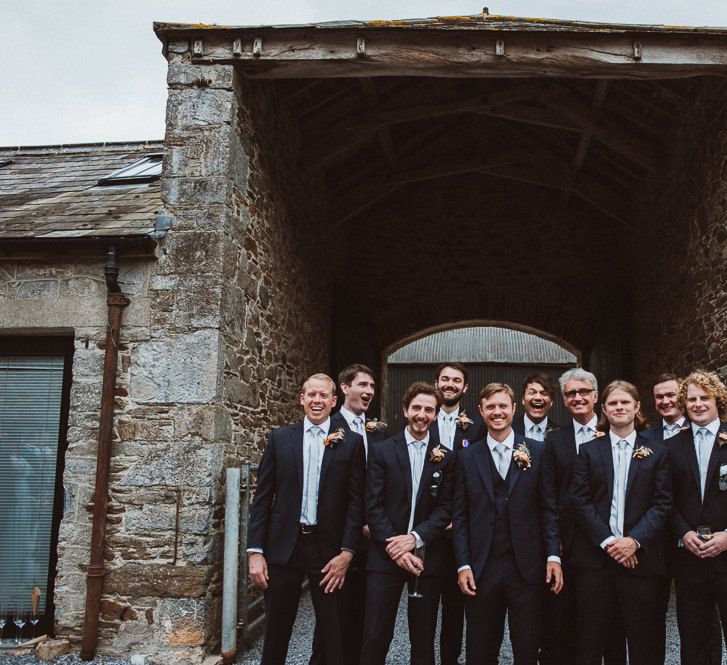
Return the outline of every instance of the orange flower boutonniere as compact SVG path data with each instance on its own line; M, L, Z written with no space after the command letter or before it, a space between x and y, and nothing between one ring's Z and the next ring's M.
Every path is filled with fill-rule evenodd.
M345 440L345 432L343 428L340 428L335 431L329 434L324 440L324 446L333 449L338 442Z
M438 445L432 449L429 461L435 463L439 463L444 459L445 455L445 451Z
M634 451L633 458L639 460L641 460L648 456L653 454L653 450L649 447L645 446L642 446Z
M526 444L521 442L516 448L513 453L513 457L514 461L518 464L520 468L524 470L530 468L532 464L530 452Z
M383 431L387 429L387 423L376 419L368 420L365 424L365 431L368 433Z
M718 435L718 442L720 448L726 444L727 444L727 432L719 432Z
M467 416L465 411L463 410L458 416L456 420L456 424L458 428L465 430L474 422Z

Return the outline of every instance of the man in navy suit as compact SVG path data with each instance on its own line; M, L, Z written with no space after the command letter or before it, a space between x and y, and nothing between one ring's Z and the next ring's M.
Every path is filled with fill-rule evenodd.
M678 394L681 381L677 375L672 373L663 373L656 378L652 387L655 407L662 420L658 423L644 430L642 434L646 437L661 443L675 435L684 427L688 425L683 408L679 405Z
M681 662L685 665L701 665L710 662L711 624L716 602L724 631L727 622L727 498L727 424L722 420L727 412L727 389L715 374L699 370L688 376L679 388L679 400L691 422L689 427L667 440L673 473L674 504L670 519L670 526L673 536L679 539L674 564L674 572L677 601L677 616L681 645Z
M443 393L443 404L439 411L437 418L430 428L430 437L455 452L484 437L484 424L479 412L466 413L462 405L462 397L468 390L468 374L465 366L457 362L448 362L440 365L436 370L435 386ZM459 589L457 569L452 542L452 530L451 525L447 529L447 558L441 598L442 618L440 637L440 651L441 665L456 665L461 654L464 624L464 597Z
M522 391L521 402L524 410L516 412L512 426L515 432L525 437L540 441L544 440L547 434L558 429L559 425L547 416L553 404L556 394L556 386L552 378L548 374L537 373L527 377L522 384Z
M384 665L394 631L396 616L404 584L411 584L416 576L418 590L423 597L409 599L408 612L412 665L434 665L434 643L438 602L441 591L446 546L444 532L451 519L451 498L455 455L445 447L434 442L428 434L442 401L441 391L429 384L417 381L407 389L403 399L404 415L408 423L404 431L370 448L367 474L366 515L372 539L367 561L367 583L364 633L360 665Z
M578 643L576 661L579 665L600 665L609 635L603 628L610 625L614 614L621 615L627 638L630 664L635 665L662 665L663 616L660 611L659 589L666 571L663 546L664 530L672 499L670 470L666 448L638 434L635 427L644 425L636 387L625 381L613 381L603 392L603 416L598 428L602 434L581 446L574 472L572 494L577 520L570 562L576 577Z
M334 381L324 374L314 374L304 382L300 399L305 415L303 421L271 432L259 466L257 488L251 510L248 528L249 575L252 581L265 589L266 619L261 665L284 665L301 592L303 577L308 576L317 621L322 627L323 650L328 663L350 663L341 638L339 599L349 565L360 541L363 518L363 495L365 472L364 448L361 436L331 425L330 412L336 401Z
M559 555L559 538L552 472L548 466L542 442L527 439L515 433L511 426L516 407L514 391L506 384L490 383L480 392L480 411L487 428L487 438L461 450L458 457L454 512L454 544L459 572L459 587L464 594L467 622L466 651L467 665L497 665L503 636L505 613L509 615L510 635L515 662L519 665L536 664L541 620L542 583L547 582L557 594L563 586Z
M338 378L340 388L344 396L344 402L339 411L331 416L331 429L334 431L340 428L362 435L367 458L369 447L386 438L386 424L375 420L367 420L367 413L375 395L375 378L372 370L363 364L353 364L340 371ZM366 591L366 574L365 565L369 547L370 533L368 526L364 525L359 546L349 567L345 584L342 590L341 607L342 629L346 651L352 663L358 663L360 652L364 618ZM326 661L322 646L321 627L316 623L313 641L313 650L309 663L313 665L324 665Z

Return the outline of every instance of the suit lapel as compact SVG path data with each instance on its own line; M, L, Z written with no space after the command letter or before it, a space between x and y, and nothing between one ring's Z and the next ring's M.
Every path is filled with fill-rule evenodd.
M491 465L488 456L492 457L490 449L485 439L482 443L472 447L474 461L490 499L494 504L494 490L493 481L491 473Z
M693 432L691 427L684 433L685 435L682 440L684 454L692 471L694 479L698 488L702 487L701 486L698 461L695 448Z
M432 455L432 450L439 444L430 438L430 440L425 453L425 457L421 476L419 480L418 490L416 498L416 502L418 503L421 497L424 486L426 483L422 481L432 473L435 465L430 459ZM446 449L446 447L442 444L441 448Z
M720 462L721 454L721 449L719 437L720 433L727 432L727 424L720 422L720 426L716 434L709 460L706 480L705 485L705 495L711 483L712 478Z
M412 496L412 489L411 470L406 440L404 434L402 433L396 437L394 449L401 471L409 503L411 506Z
M521 466L511 457L509 472L508 495L511 494L522 472ZM520 445L524 442L524 438L516 433L515 432L515 437L513 449L513 455L519 444Z
M568 430L564 439L566 446L566 453L571 469L574 467L578 453L578 449L576 439L575 429L571 420L569 427L568 425Z
M625 496L627 499L633 483L635 478L642 464L643 460L632 456L632 458L630 462ZM637 434L634 446L634 453L641 447L649 447L649 441L642 436Z
M612 448L609 434L607 433L598 443L603 467L606 475L608 486L608 496L613 496L614 476L614 469Z
M332 458L336 453L338 447L345 444L346 439L345 439L326 446L324 446L324 450L319 481L319 491L323 486L330 464ZM324 433L326 437L339 429L343 429L340 425L331 420L329 424L329 431Z
M304 465L303 458L304 438L303 423L300 422L293 425L291 436L291 444L294 463L297 472L297 476L299 483L299 487L301 494L303 489L303 477Z

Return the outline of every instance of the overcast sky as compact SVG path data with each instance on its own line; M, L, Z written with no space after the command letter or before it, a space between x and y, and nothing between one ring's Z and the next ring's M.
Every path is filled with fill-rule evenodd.
M4 48L0 78L0 145L5 146L158 139L163 137L166 94L166 63L161 54L161 44L152 31L152 21L197 22L242 25L297 23L344 19L385 19L478 14L487 3L491 14L631 23L727 26L727 0L580 0L441 0L435 1L341 0L0 0L0 36Z

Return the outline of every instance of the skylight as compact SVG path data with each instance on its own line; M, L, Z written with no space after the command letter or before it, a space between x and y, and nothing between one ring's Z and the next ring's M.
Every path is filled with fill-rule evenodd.
M162 153L150 153L143 158L126 167L114 172L98 181L98 185L115 185L149 183L157 180L161 177L162 163Z

